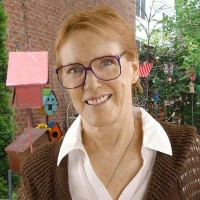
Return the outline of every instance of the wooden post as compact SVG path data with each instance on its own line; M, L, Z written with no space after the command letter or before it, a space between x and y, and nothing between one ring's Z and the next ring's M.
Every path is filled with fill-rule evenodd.
M32 137L31 128L31 121L30 112L30 108L28 108L26 109L27 113L28 125L28 130L30 145L30 149L32 153L33 151Z

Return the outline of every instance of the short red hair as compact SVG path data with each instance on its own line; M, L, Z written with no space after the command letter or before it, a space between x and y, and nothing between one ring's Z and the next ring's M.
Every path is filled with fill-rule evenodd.
M61 66L62 65L60 57L60 50L62 46L66 40L68 35L74 31L83 30L89 30L95 32L108 38L109 39L116 39L116 41L119 41L126 52L127 57L133 60L137 60L138 50L135 40L133 31L130 25L114 10L110 7L105 5L101 5L84 11L76 12L68 16L68 17L61 25L58 31L55 48L56 54L56 66Z

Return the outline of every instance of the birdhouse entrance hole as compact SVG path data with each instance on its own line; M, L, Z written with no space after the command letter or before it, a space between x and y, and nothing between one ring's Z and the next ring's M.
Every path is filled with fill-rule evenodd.
M58 132L54 131L52 134L52 137L57 138L58 136Z
M52 105L48 105L48 110L52 110Z

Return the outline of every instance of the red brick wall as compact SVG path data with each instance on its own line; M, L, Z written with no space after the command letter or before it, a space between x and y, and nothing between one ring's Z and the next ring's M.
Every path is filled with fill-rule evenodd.
M61 127L64 134L67 128L67 107L70 100L65 90L59 85L53 69L55 63L54 44L57 28L61 21L64 14L69 11L87 8L88 6L92 6L103 3L108 4L120 11L123 16L127 19L134 28L135 20L130 16L135 14L135 5L129 0L59 0L4 0L4 4L8 15L8 40L7 45L8 51L17 51L17 47L19 47L19 51L48 51L49 57L49 82L48 86L55 92L59 102L59 107L55 115L49 116L49 121L57 121ZM14 118L16 126L16 134L20 134L27 126L26 110L21 108L14 107ZM45 123L46 119L44 116L40 115L38 109L32 109L31 116L33 128L39 123Z

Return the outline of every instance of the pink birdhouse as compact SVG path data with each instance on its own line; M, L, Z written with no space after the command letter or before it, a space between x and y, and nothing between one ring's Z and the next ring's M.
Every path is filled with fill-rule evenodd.
M10 52L9 57L7 77L6 85L10 87L14 87L15 91L14 94L16 98L16 104L18 107L31 108L38 108L42 107L42 89L45 84L47 84L48 80L48 52Z

